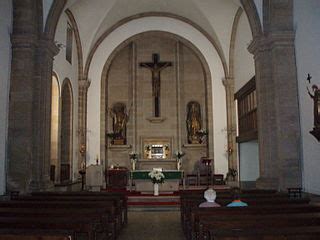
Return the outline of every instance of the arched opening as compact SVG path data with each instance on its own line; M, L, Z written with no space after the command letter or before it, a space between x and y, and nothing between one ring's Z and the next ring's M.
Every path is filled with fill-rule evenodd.
M72 127L73 117L73 104L72 89L71 84L69 79L65 79L62 86L61 101L61 134L60 147L61 151L60 174L60 181L62 182L71 180L72 155L72 132L73 125Z
M51 142L50 155L50 180L52 181L56 181L57 177L57 173L59 154L59 137L58 139L59 133L59 101L60 95L58 78L56 74L54 73L52 77L52 88L51 93L52 91L51 102L51 139L50 144Z

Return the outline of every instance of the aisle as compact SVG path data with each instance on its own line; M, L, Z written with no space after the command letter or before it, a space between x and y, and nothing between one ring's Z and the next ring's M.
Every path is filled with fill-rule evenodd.
M180 222L180 211L147 211L141 212L139 211L135 212L130 211L128 214L128 226L124 228L120 235L118 239L121 240L184 240L184 238Z

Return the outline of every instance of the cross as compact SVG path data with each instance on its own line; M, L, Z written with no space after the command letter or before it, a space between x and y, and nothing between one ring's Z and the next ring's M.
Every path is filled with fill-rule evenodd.
M159 59L159 54L152 54L153 62L141 62L139 67L143 67L148 69L151 70L152 76L152 94L154 98L154 116L156 117L160 117L160 72L167 67L172 66L172 62L160 62Z
M311 81L310 81L312 77L308 72L307 79L307 80L310 84Z

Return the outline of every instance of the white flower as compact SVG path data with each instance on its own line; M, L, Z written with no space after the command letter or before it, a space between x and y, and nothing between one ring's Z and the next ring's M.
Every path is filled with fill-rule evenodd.
M132 151L132 152L129 153L129 155L130 159L135 160L139 159L138 158L138 153Z
M147 174L150 176L150 177L153 183L163 183L165 178L164 174L161 171L157 170L153 170Z
M175 151L175 154L176 158L180 159L181 158L185 155L185 153L181 151Z

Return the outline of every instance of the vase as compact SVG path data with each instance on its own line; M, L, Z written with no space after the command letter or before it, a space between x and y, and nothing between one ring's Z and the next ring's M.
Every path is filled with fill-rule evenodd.
M159 194L159 184L158 183L154 183L154 196L158 196Z
M178 157L177 162L177 170L180 170L181 165L181 161Z
M135 160L132 160L132 170L135 171Z

